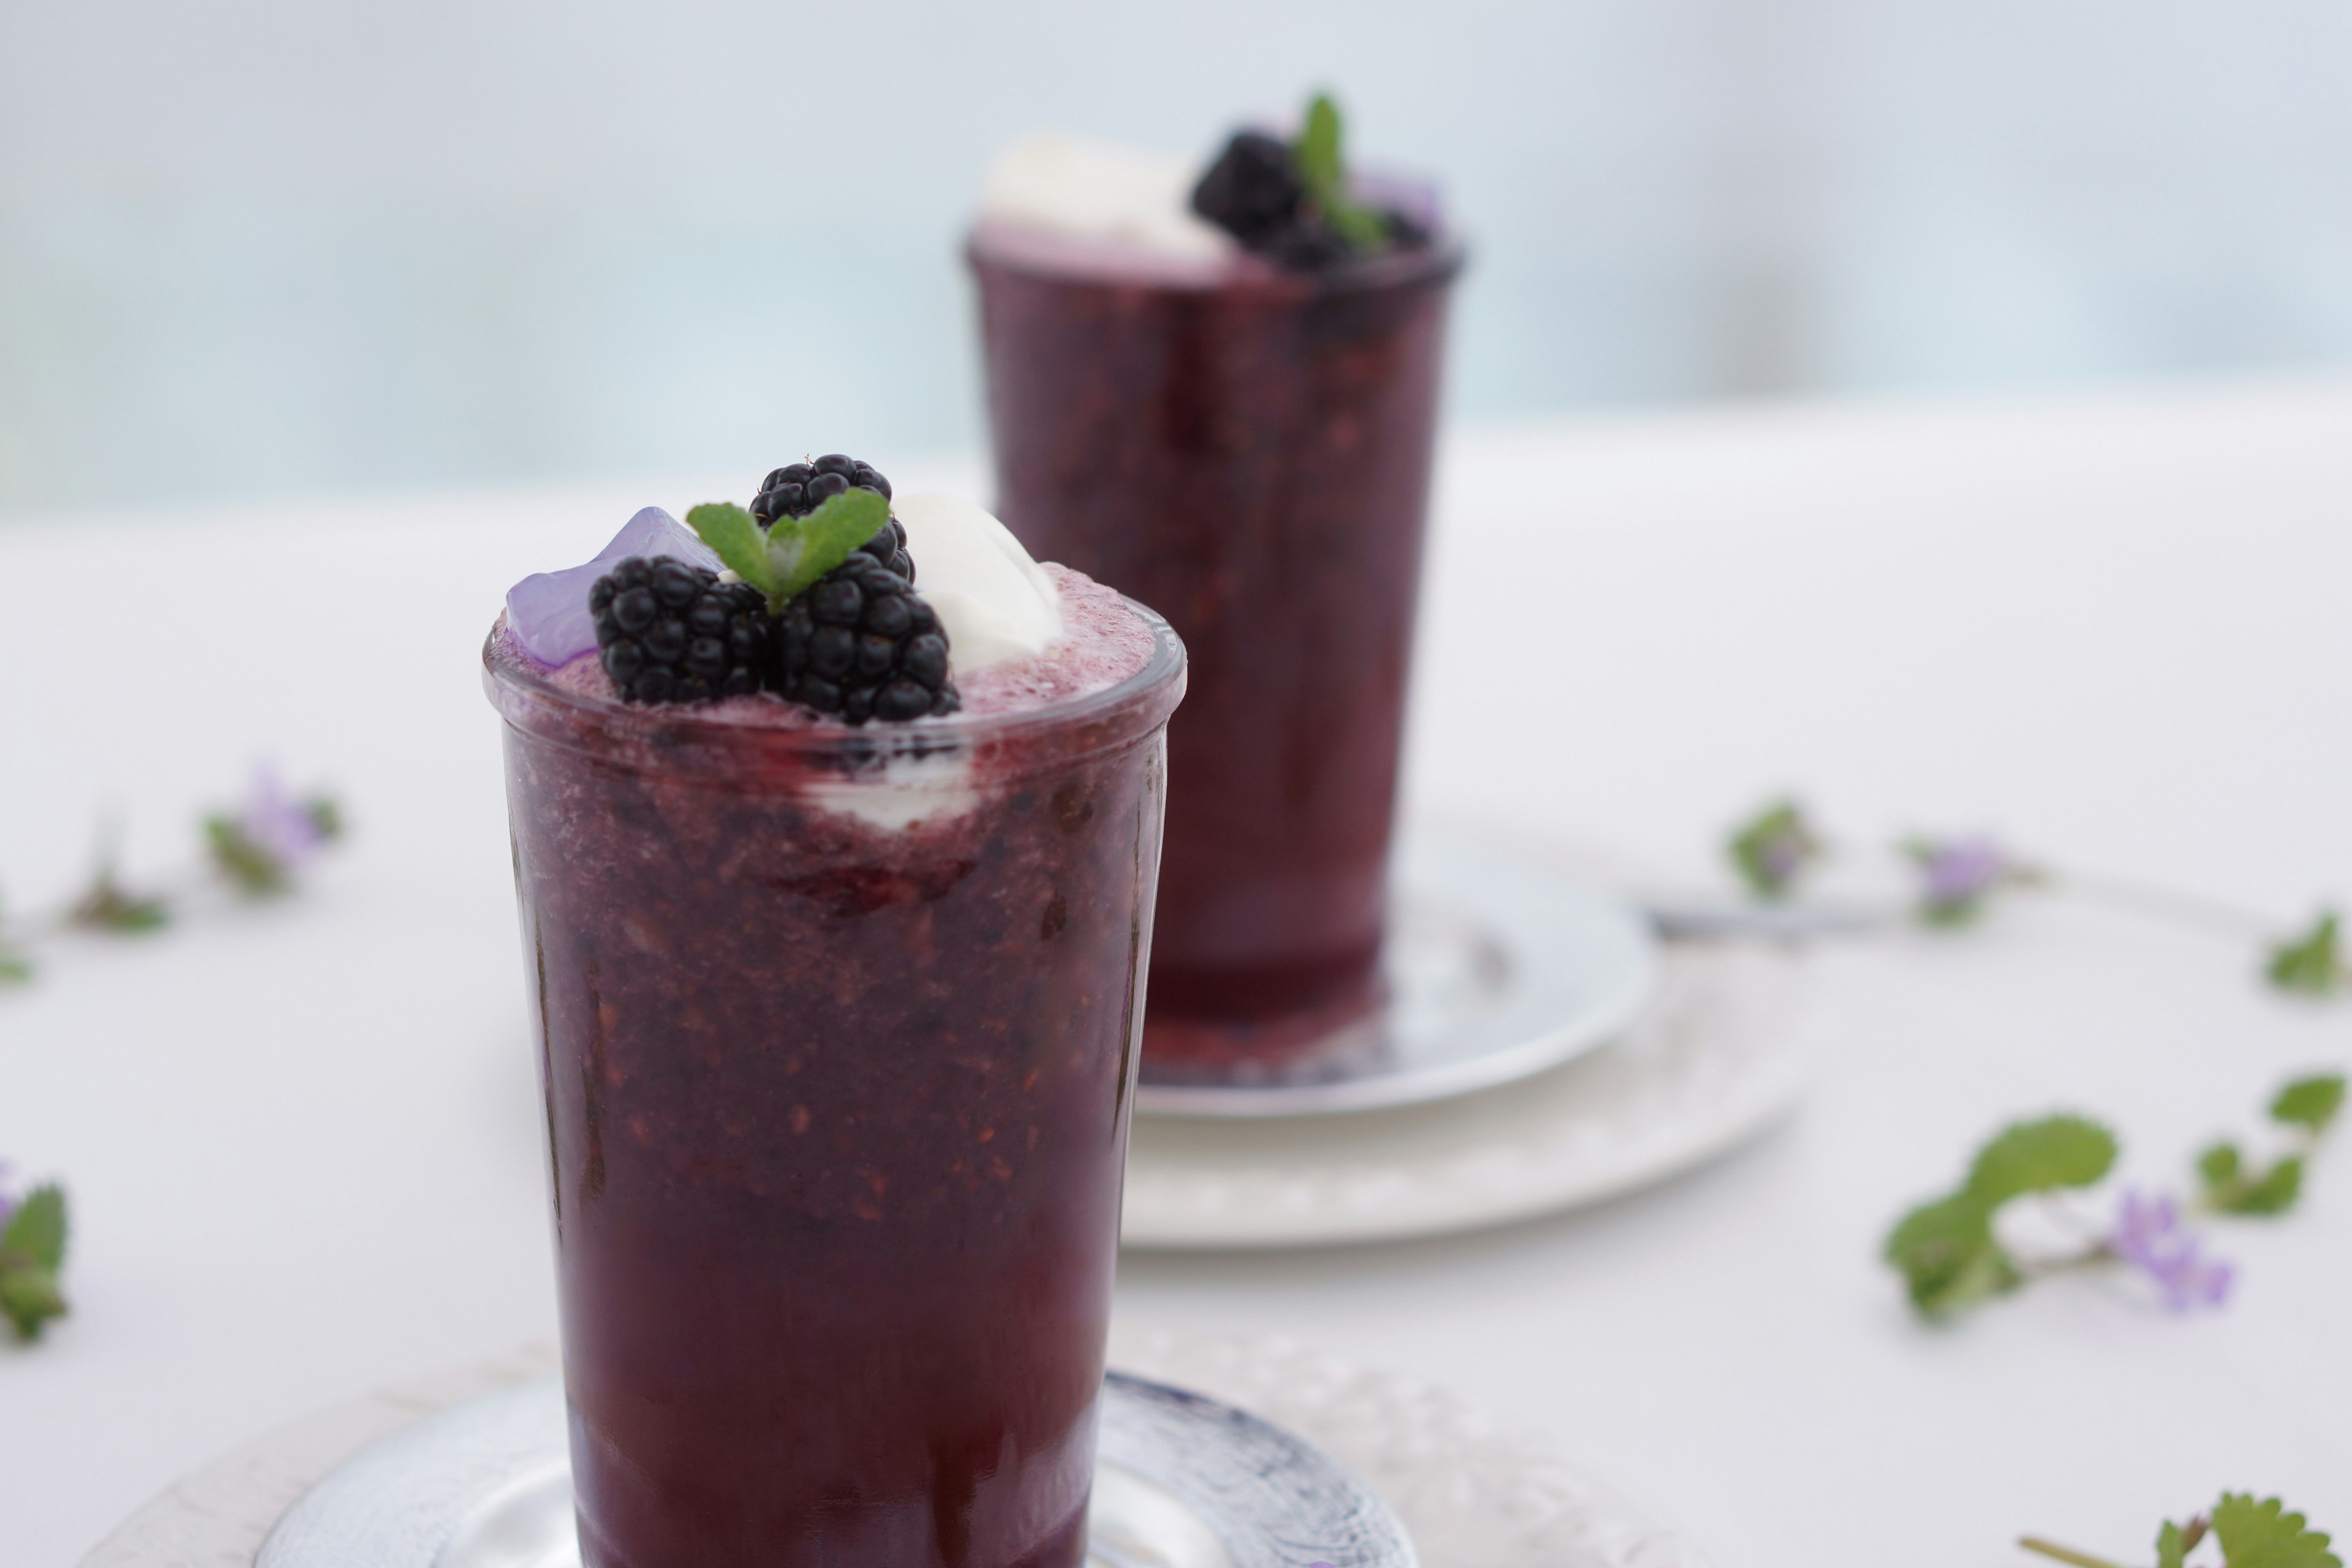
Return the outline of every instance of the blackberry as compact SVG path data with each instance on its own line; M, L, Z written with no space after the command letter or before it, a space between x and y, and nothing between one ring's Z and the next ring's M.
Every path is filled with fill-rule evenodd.
M873 490L888 500L892 493L888 480L870 465L842 454L827 454L810 462L793 463L774 469L766 477L750 510L760 523L770 524L779 516L804 517L831 496L856 487Z
M1193 211L1232 235L1244 247L1293 271L1319 271L1338 266L1358 256L1357 248L1332 226L1309 197L1289 146L1258 132L1236 133L1195 186L1190 200ZM1397 248L1423 248L1432 241L1428 230L1405 214L1376 207L1385 246Z
M1229 232L1246 247L1255 250L1268 249L1283 233L1300 225L1306 191L1288 147L1280 141L1255 132L1237 132L1195 186L1190 200L1194 212Z
M786 604L771 634L768 672L770 689L790 700L858 725L874 719L894 721L952 713L961 704L949 674L948 637L931 606L914 592L910 580L883 563L875 552L886 540L897 559L904 560L903 531L895 521L875 540Z
M592 585L589 600L602 665L625 700L651 703L694 702L754 693L759 689L769 630L763 596L746 584L719 582L713 572L674 559L629 557Z

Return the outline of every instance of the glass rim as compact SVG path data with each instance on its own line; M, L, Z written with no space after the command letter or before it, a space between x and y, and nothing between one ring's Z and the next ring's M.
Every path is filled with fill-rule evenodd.
M1182 642L1163 616L1122 594L1118 601L1153 637L1153 650L1138 671L1112 686L1007 713L971 715L961 713L889 724L777 726L713 716L706 704L640 704L564 690L552 680L553 673L513 647L502 612L482 646L484 691L509 726L535 739L584 752L603 750L586 742L589 735L657 742L670 755L691 749L775 755L866 757L903 750L924 750L926 742L961 746L994 744L1091 727L1104 731L1080 750L1100 750L1149 732L1163 725L1184 694L1188 659Z
M1135 252L1141 264L1131 274L1088 265L1075 255L1066 261L1020 247L989 243L991 234L1035 235L1049 245L1061 237L1051 232L980 216L968 223L961 249L967 264L978 270L982 265L1029 277L1094 287L1150 289L1189 294L1215 294L1228 291L1295 296L1302 300L1427 283L1450 283L1466 265L1469 252L1462 237L1451 230L1440 231L1425 247L1387 252L1320 273L1294 273L1263 262L1258 267L1212 275L1174 268L1160 274L1149 270L1149 254ZM1258 260L1244 251L1241 259Z

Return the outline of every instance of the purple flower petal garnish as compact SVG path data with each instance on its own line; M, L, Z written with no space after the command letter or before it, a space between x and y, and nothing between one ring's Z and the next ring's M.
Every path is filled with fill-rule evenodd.
M615 563L629 556L674 557L716 572L723 563L693 532L660 508L648 507L636 512L594 560L562 571L532 574L515 584L507 596L508 627L520 650L544 668L554 668L595 647L596 642L587 598L593 583Z

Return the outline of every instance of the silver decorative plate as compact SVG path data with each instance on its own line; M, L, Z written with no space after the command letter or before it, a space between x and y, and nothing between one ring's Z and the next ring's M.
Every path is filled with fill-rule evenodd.
M1100 1409L1097 1466L1089 1518L1088 1563L1108 1568L1417 1568L1414 1552L1400 1523L1375 1493L1307 1442L1242 1410L1198 1394L1114 1373L1107 1378ZM254 1568L576 1568L580 1562L572 1518L563 1397L559 1379L545 1378L475 1399L368 1445L302 1493L262 1542Z
M1471 836L1410 834L1400 846L1391 932L1383 962L1390 1000L1380 1012L1285 1055L1282 1064L1176 1069L1147 1059L1137 1093L1137 1110L1151 1115L1233 1118L1344 1112L1421 1103L1490 1089L1542 1072L1621 1036L1643 1015L1655 984L1655 942L1649 923L1631 906L1580 884L1548 862L1540 850Z

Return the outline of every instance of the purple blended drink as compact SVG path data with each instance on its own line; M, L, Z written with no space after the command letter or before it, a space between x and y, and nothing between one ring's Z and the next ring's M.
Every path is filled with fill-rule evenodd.
M509 615L486 647L487 688L503 716L516 871L547 1105L565 1369L582 1552L588 1568L1066 1568L1081 1561L1162 811L1164 723L1184 689L1184 651L1159 618L1073 572L1034 565L977 507L908 497L872 545L796 588L788 575L726 582L676 526L593 590L599 647L548 668L563 637ZM953 647L940 717L856 723L811 704L887 710L893 681L921 682L929 636ZM751 534L689 514L729 564L825 510L822 500L756 506ZM828 627L853 633L852 662L835 670ZM811 561L793 539L772 559Z
M1223 1071L1238 1059L1285 1060L1377 1003L1397 770L1449 289L1462 260L1424 197L1391 189L1388 207L1338 174L1337 129L1317 110L1297 144L1239 135L1205 175L1116 151L1050 140L1022 144L999 167L968 251L978 282L1001 510L1028 547L1138 593L1170 616L1192 657L1192 694L1171 736L1171 795L1152 971L1147 1068L1163 1079Z

